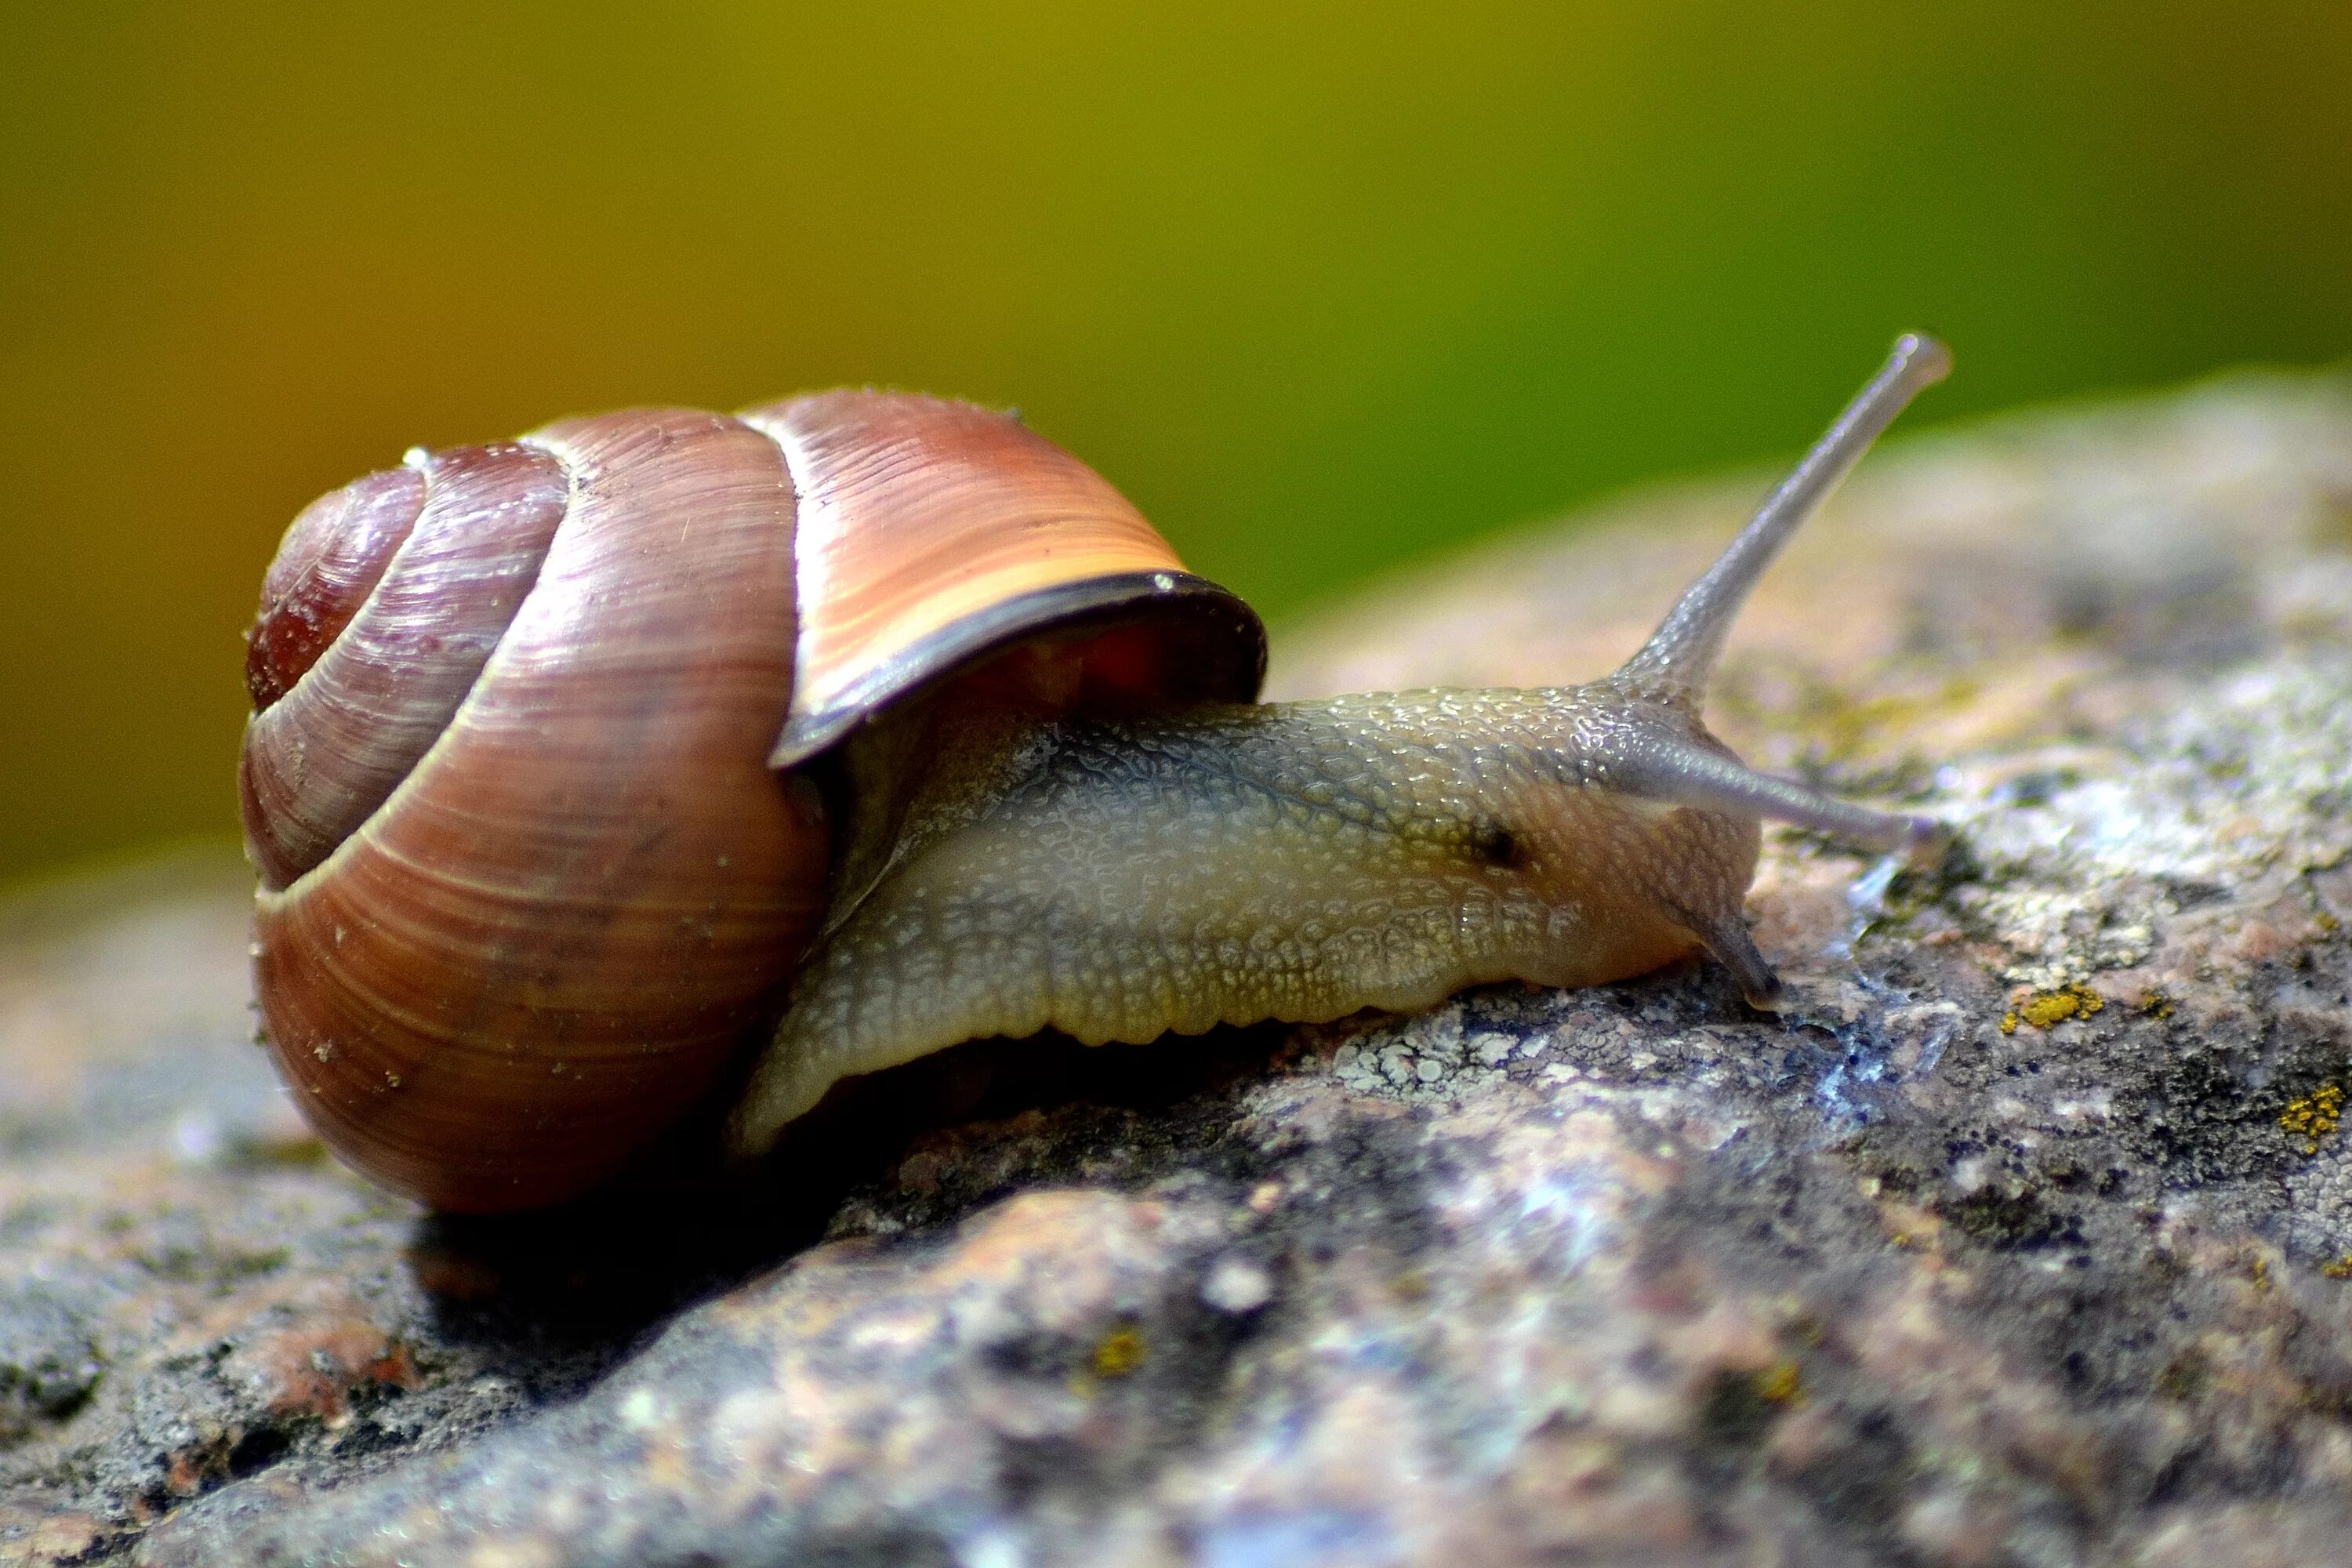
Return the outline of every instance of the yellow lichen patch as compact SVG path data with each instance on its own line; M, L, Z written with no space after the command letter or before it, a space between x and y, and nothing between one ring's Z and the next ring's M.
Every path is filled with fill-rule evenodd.
M1139 1369L1147 1357L1147 1348L1141 1334L1132 1328L1123 1327L1110 1331L1095 1347L1090 1362L1091 1369L1096 1375L1106 1379L1125 1377Z
M2326 1084L2305 1097L2291 1101L2279 1117L2279 1126L2290 1135L2305 1140L2304 1153L2316 1154L2321 1142L2336 1131L2342 1114L2346 1091L2341 1085Z
M2141 1005L2141 1010L2145 1016L2159 1020L2168 1019L2173 1016L2177 1005L2175 1000L2159 988L2147 993Z
M2339 1258L2322 1267L2321 1271L2324 1277L2336 1279L2352 1279L2352 1253L2347 1253Z
M1800 1367L1795 1361L1782 1361L1758 1374L1756 1385L1757 1395L1769 1404L1792 1406L1804 1403Z
M2088 987L2075 983L2054 990L2036 993L2001 1019L2001 1032L2013 1035L2021 1023L2045 1030L2069 1019L2090 1016L2105 1008L2105 999Z

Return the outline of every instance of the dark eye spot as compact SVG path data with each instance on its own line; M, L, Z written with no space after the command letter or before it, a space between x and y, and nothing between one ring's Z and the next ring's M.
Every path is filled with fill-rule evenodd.
M1467 846L1470 856L1482 864L1505 867L1519 864L1522 859L1518 839L1510 829L1491 819L1480 818L1471 825Z

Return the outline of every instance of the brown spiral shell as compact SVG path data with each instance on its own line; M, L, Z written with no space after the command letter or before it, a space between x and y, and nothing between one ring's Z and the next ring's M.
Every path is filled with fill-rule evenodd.
M386 1184L451 1210L520 1209L582 1191L617 1168L711 1091L775 1002L822 918L831 840L821 793L795 772L892 700L1024 636L1099 633L1094 673L1143 699L1252 698L1264 666L1263 630L1238 599L1194 576L1108 482L1010 417L959 403L848 390L768 404L734 416L659 408L562 421L517 441L418 454L313 502L288 530L249 637L247 679L255 702L239 772L248 847L260 872L255 966L266 1037L307 1117L342 1158Z

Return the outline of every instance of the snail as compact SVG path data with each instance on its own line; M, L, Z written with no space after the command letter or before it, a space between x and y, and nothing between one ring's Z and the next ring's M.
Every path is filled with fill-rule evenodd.
M973 1038L1056 1029L1089 1044L1423 1006L1479 983L1593 985L1705 952L1766 1008L1780 984L1743 923L1764 817L1801 824L1872 850L1924 850L1935 827L1749 770L1703 725L1700 700L1733 616L1769 560L1913 395L1948 368L1941 344L1909 336L1625 666L1592 684L1531 690L1434 690L1260 705L1264 631L1239 598L1193 574L1106 480L1008 416L915 395L836 390L725 415L648 409L555 423L517 441L409 455L312 503L287 531L248 637L249 720L239 772L248 851L259 872L254 962L264 1037L308 1119L340 1157L385 1184L451 1211L526 1209L591 1189L725 1085L738 1089L726 1137L752 1159L838 1082Z

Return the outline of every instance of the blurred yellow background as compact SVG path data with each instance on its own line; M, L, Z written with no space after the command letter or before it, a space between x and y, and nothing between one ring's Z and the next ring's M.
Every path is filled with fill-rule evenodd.
M1810 437L1903 327L1946 333L1961 365L1920 421L2092 389L2160 383L2244 360L2319 363L2352 351L2352 7L2343 5L1763 3L1082 6L1071 4L177 5L9 5L0 36L0 879L164 837L232 832L242 629L277 534L308 499L404 448L513 434L560 413L662 399L720 407L832 382L891 383L1011 405L1126 489L1200 568L1281 616L1367 572L1648 475L1786 454Z

